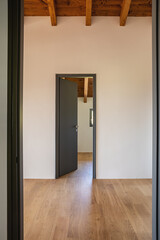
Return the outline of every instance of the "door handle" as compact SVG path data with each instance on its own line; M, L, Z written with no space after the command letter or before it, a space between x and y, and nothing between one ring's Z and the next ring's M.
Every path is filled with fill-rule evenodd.
M76 125L75 124L76 132L78 131L78 127L80 126Z

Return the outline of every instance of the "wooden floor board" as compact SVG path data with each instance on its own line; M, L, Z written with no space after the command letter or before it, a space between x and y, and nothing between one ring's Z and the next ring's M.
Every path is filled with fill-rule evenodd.
M152 240L152 235L152 181L147 179L101 180L92 180L92 162L89 156L89 161L83 159L84 156L80 156L79 166L78 170L59 179L55 180L24 180L24 239L27 240Z

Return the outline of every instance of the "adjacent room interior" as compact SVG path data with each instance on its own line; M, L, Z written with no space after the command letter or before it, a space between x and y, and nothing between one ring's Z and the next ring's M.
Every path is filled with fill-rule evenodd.
M93 175L93 123L94 119L93 114L93 78L84 78L82 79L78 79L78 159L79 169L82 169L82 174L86 175L86 177L88 176L92 181ZM87 89L85 91L85 87L88 85ZM80 86L81 84L82 88Z
M152 23L151 12L152 8L151 1L104 0L100 1L71 0L67 1L24 0L25 19L24 24L24 59L23 114L24 200L24 240L40 239L71 240L96 240L113 239L117 240L152 239ZM87 76L87 98L85 94L85 87L86 77L65 77L64 81L70 81L77 84L77 107L78 111L77 122L74 126L74 131L78 131L77 139L78 169L68 174L56 179L57 128L56 107L56 74L96 74L96 179L93 179L93 128L95 123L93 102L93 79ZM62 119L66 125L66 118ZM65 141L69 143L69 136Z

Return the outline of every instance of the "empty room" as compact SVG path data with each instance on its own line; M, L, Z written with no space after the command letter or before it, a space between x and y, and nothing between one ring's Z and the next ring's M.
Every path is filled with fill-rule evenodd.
M159 240L160 233L159 226L159 150L159 110L159 43L159 15L157 2L149 0L22 0L15 0L15 5L9 0L8 15L6 23L8 30L2 34L3 45L7 41L6 51L0 51L5 55L8 68L6 76L7 84L2 86L1 103L7 110L2 112L3 119L2 129L3 143L1 152L6 158L7 165L0 161L0 185L7 189L2 188L0 211L4 218L0 220L3 224L0 230L0 240L132 240ZM7 132L7 138L4 137Z
M53 4L37 0L33 1L24 0L24 65L23 100L23 148L24 192L24 240L45 239L117 239L151 239L152 231L152 132L152 18L148 16L152 6L146 3L139 6L135 1L131 1L128 15L124 22L122 1L92 1L92 16L88 13L84 16L91 6L86 6L85 0L77 1L57 1ZM93 115L93 126L90 128L90 114ZM93 78L92 86L88 80ZM121 11L123 17L119 17ZM94 110L91 114L90 109Z

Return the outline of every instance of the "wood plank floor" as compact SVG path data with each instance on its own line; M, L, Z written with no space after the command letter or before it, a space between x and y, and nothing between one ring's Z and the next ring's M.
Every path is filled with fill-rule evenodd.
M152 240L151 231L152 227L151 214L152 207L151 204L152 198L151 191L152 185L151 180L92 180L92 161L82 161L84 156L79 160L79 169L76 171L57 180L24 180L24 232L25 240L122 240Z

